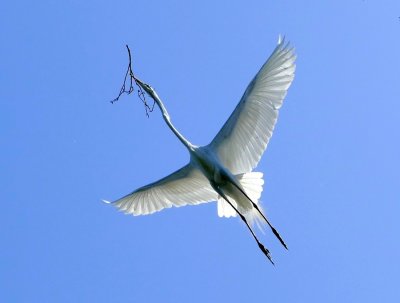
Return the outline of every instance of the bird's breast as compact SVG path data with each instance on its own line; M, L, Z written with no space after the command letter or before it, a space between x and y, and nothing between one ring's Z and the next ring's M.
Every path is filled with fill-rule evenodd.
M223 167L218 158L211 150L204 148L197 148L192 154L192 160L195 166L199 168L205 176L211 183L220 185L224 184L228 181L229 177L229 172Z
M194 164L198 167L209 180L212 178L216 169L217 162L210 154L210 153L200 148L194 151L191 156L192 156L192 160Z

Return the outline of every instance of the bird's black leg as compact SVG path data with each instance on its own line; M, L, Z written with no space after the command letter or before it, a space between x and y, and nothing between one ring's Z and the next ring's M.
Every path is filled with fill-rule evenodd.
M272 259L271 255L269 251L258 239L249 225L246 219L229 200L223 192L217 186L215 189L220 196L224 198L224 199L236 212L240 217L242 220L246 225L250 231L253 237L257 243L262 252L264 253L272 264L275 265Z
M233 183L234 186L241 191L252 204L254 208L258 211L269 226L274 234L278 239L283 246L288 250L288 248L286 244L278 232L272 225L265 216L259 208L256 203L253 202L240 186L236 185L238 184Z

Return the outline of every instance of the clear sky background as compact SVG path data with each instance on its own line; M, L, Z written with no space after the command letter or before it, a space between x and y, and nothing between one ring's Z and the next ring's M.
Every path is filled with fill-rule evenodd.
M400 116L400 1L386 1L83 1L9 1L2 4L0 15L0 135L0 182L2 205L0 215L0 302L400 302L399 276L400 270L399 120ZM273 255L277 266L273 267L259 250L245 226L237 219L218 219L215 203L165 210L150 216L136 217L123 215L104 203L100 199L116 199L138 187L158 179L187 163L189 154L167 127L157 109L147 118L140 100L134 96L126 97L113 106L109 102L119 91L127 64L126 44L130 44L134 57L134 69L138 76L155 87L163 99L175 125L191 142L201 145L210 141L233 110L247 85L274 48L280 33L285 34L298 54L296 77L284 103L273 137L257 170L264 172L266 182L262 198L267 213L288 244L290 251L285 251L269 231L260 236Z

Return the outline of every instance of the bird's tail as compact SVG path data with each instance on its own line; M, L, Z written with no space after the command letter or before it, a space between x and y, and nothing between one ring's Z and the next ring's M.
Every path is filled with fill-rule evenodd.
M272 225L266 217L259 201L263 188L264 181L263 178L263 174L259 172L251 172L235 176L240 183L241 187L232 183L231 193L235 197L229 197L233 206L239 211L252 226L256 225L264 233L264 228L267 224L271 230L285 248L288 249L284 241L276 229ZM236 212L229 204L219 197L218 198L218 214L225 217L236 216Z
M264 182L263 177L263 173L259 172L251 172L248 173L236 175L237 180L239 181L242 186L244 191L253 202L257 204L258 208L262 211L259 199L263 190L263 186ZM248 221L252 226L256 225L262 230L265 223L264 219L261 215L255 208L250 205L248 199L242 195L240 195L244 201L238 205L234 199L230 199L232 203L235 203L234 206L239 208ZM218 215L221 217L234 217L237 215L235 210L220 196L218 199ZM243 207L247 205L249 207Z
M265 221L259 211L264 212L263 211L261 204L259 200L261 196L263 189L264 182L263 177L263 173L259 172L252 172L243 174L237 176L242 186L244 191L251 200L253 202L258 206L259 212L254 207L250 207L249 209L244 212L244 215L251 225L254 226L256 225L260 230L264 232Z

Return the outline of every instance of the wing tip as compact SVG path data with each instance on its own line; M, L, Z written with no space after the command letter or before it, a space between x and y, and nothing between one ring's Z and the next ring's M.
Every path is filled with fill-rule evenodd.
M102 202L106 204L112 204L112 202L104 199L101 199Z
M288 49L292 54L293 52L293 56L295 56L294 51L294 47L291 47L290 41L287 41L286 36L281 34L279 34L278 37L278 44L277 42L278 47L281 47L281 49Z
M285 37L284 35L280 34L278 36L278 43L276 44L280 45L284 43Z

